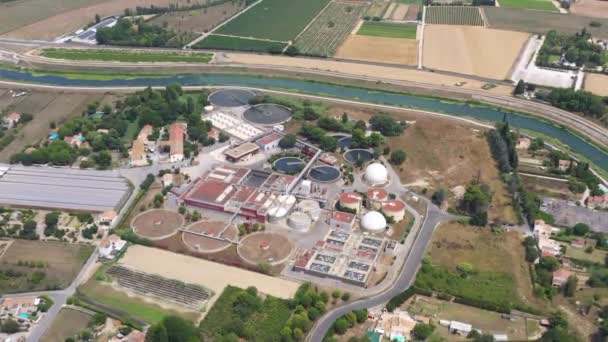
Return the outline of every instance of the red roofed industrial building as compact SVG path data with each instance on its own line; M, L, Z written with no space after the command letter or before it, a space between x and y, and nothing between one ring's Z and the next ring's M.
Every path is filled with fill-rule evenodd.
M382 207L382 203L386 201L388 198L388 194L386 190L379 188L370 188L367 192L367 204L370 209L376 210L380 210Z
M359 194L355 192L346 192L339 195L339 203L343 208L347 208L354 211L358 212L360 209L362 201L362 196Z
M282 135L275 132L272 133L267 135L257 140L256 143L260 148L263 152L268 152L277 149L279 146L279 142L282 138L283 136Z
M391 200L386 202L382 203L382 211L384 215L391 218L396 222L403 220L405 215L405 205L402 201L398 200Z
M176 162L184 160L184 152L183 148L184 142L184 136L186 127L186 123L173 123L169 129L169 135L170 157L170 162Z

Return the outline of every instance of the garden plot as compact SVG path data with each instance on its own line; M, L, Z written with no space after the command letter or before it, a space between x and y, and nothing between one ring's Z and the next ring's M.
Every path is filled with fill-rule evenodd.
M300 52L307 54L325 56L333 56L340 45L355 27L359 18L366 9L367 4L361 3L361 4L341 2L333 2L325 9L296 41L295 46L299 48Z
M484 28L465 26L452 26L430 25L425 28L425 37L423 49L423 66L427 68L454 72L488 78L502 80L508 77L511 69L529 36L528 34L508 31L494 30Z
M484 21L482 16L478 7L448 6L428 6L426 12L425 23L428 24L461 25L484 26Z

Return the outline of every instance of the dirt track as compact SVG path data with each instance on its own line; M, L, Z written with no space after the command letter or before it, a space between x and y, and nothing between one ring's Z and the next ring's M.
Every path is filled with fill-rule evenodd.
M423 52L423 65L428 68L454 72L500 80L507 78L510 71L529 35L525 33L488 29L479 27L446 25L426 25Z

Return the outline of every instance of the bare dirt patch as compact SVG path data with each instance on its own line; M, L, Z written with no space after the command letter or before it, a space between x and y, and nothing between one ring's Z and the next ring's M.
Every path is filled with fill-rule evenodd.
M168 278L180 280L187 283L196 284L206 287L217 293L221 293L226 285L230 285L245 288L252 286L257 287L260 292L285 299L292 298L300 284L295 282L265 275L200 259L153 248L136 245L129 248L125 255L119 262L125 266L140 271L159 275ZM215 295L212 300L220 297Z
M199 221L190 225L185 229L197 233L203 233L213 237L206 237L199 235L184 232L182 235L183 243L194 252L209 253L218 252L227 248L232 244L228 241L223 241L219 238L223 238L231 240L237 240L238 232L234 226L230 226L222 236L219 235L226 227L226 223L217 221Z
M407 14L405 15L404 20L408 20L408 21L412 20L416 20L419 10L419 5L417 4L410 4L408 8Z
M583 16L603 18L608 18L608 1L602 0L578 0L571 5L569 9L572 14Z
M403 20L407 13L408 13L409 5L407 4L399 4L395 9L392 14L391 17L392 20Z
M54 320L50 327L41 338L41 342L47 342L62 341L79 333L87 327L92 318L92 316L83 312L68 308L63 308Z
M176 233L178 228L182 227L185 221L182 215L176 212L162 209L154 209L139 214L132 221L131 226L134 232L141 237L152 240L163 239Z
M282 263L290 256L293 250L292 244L287 237L279 234L262 232L249 235L242 239L237 250L241 258L250 263L255 265L265 263L273 265Z
M604 96L608 96L608 75L597 74L593 73L586 73L584 84L584 89L593 93L597 95Z
M112 0L94 4L98 1L82 0L61 0L66 6L55 8L55 1L42 1L27 0L22 2L17 0L20 7L4 14L0 10L0 23L2 23L5 15L13 24L7 25L2 37L6 37L22 39L33 39L52 40L93 22L96 14L104 17L123 13L124 8L147 7L151 5L160 6L168 6L172 4L186 5L189 0ZM37 15L27 14L33 10ZM22 20L23 15L30 20ZM49 8L47 5L39 6L48 2ZM43 7L44 11L37 7ZM14 23L15 20L22 21Z
M424 32L425 36L423 50L423 65L428 68L454 72L501 80L507 78L509 73L529 35L525 33L488 29L480 27L445 25L427 25Z
M213 6L209 8L182 12L175 12L163 14L151 20L149 23L163 27L169 28L175 31L184 32L186 31L203 33L210 30L242 10L244 2L228 2L219 5Z
M397 4L393 2L391 2L385 12L383 16L383 19L389 19L395 8L395 7Z
M528 265L525 261L525 253L522 243L522 238L518 232L511 232L495 233L485 228L478 228L457 223L444 223L434 232L432 240L428 247L428 252L434 264L440 265L454 271L461 262L470 263L476 270L484 272L503 272L511 275L516 285L516 290L523 303L544 306L545 304L534 296Z
M335 56L337 58L386 63L405 65L417 65L418 43L416 40L392 38L372 36L354 35L350 35L344 43L339 48Z

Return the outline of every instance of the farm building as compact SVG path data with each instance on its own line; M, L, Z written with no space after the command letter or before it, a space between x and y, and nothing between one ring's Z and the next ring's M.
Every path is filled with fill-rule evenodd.
M110 171L87 170L37 166L30 166L4 165L0 164L0 205L8 206L96 212L119 211L130 194L131 189L127 181L116 172Z

